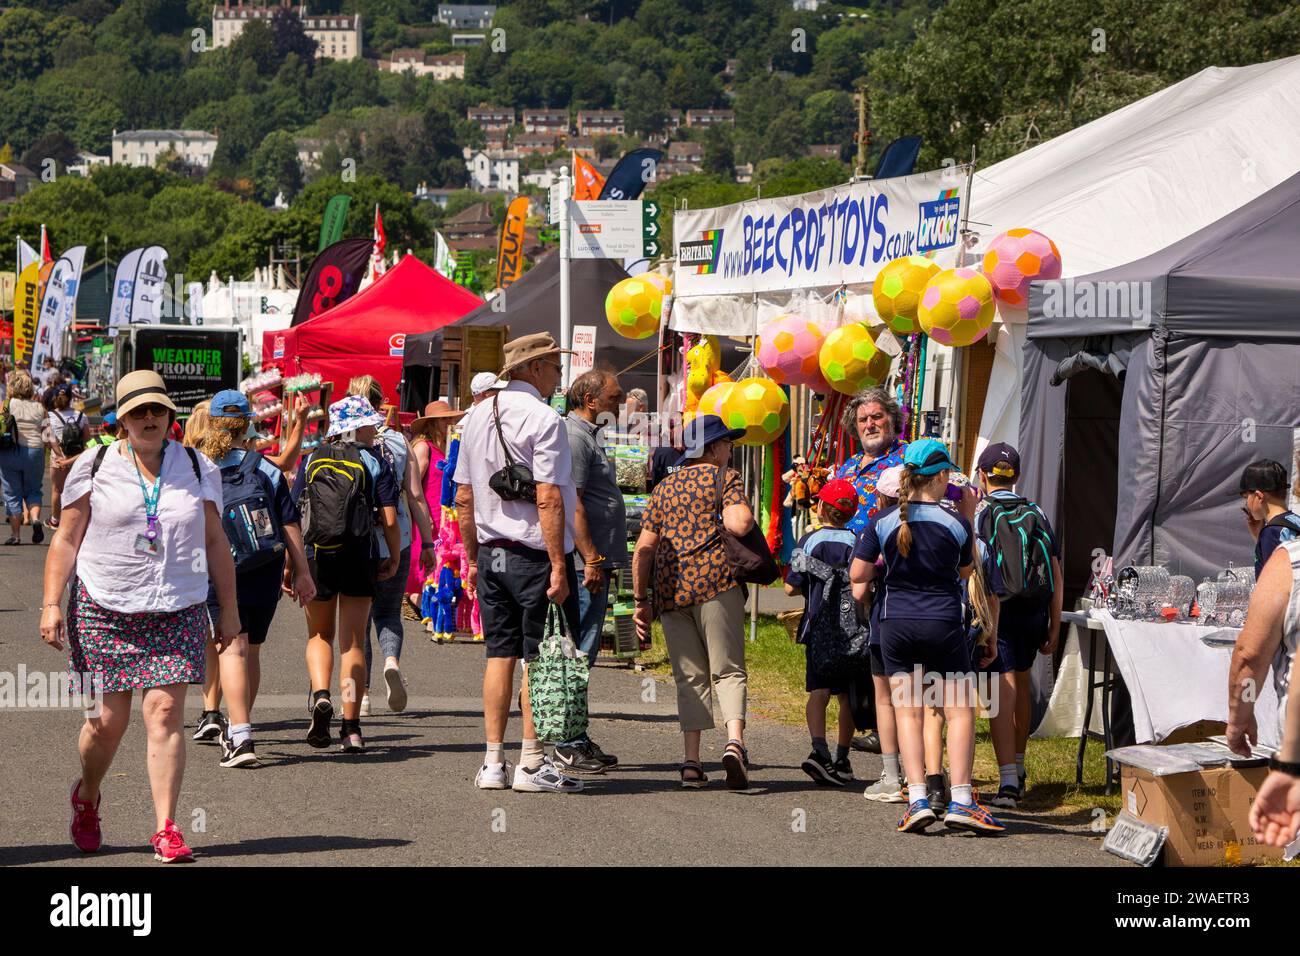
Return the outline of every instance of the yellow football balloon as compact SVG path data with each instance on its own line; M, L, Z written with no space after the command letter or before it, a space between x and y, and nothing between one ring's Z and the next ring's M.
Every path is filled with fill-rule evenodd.
M872 288L873 303L880 318L888 324L894 332L904 335L909 335L917 331L916 320L920 299L929 280L942 269L934 260L918 255L910 255L893 260L883 267L874 280Z
M994 291L987 277L974 269L958 268L941 271L931 278L924 291L918 311L918 322L922 331L937 342L952 347L968 346L984 338L991 326L995 314Z
M833 330L827 337L819 353L819 366L826 381L836 391L851 395L864 388L881 384L890 372L892 357L877 348L876 341L884 326L872 328L860 323L851 323Z
M625 279L616 284L608 293L605 305L606 317L612 329L621 336L631 339L644 339L656 334L660 326L665 294L663 286L659 281L647 279L644 275Z
M764 445L772 443L784 432L789 422L789 400L779 385L769 378L751 377L734 383L723 399L721 418L730 429L745 429L746 434L736 442L742 445Z

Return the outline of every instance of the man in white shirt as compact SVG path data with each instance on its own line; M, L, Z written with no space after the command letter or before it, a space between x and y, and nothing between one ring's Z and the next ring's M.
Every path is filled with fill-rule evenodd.
M561 351L549 333L536 333L505 343L505 385L471 409L464 421L456 471L458 519L469 562L467 590L479 600L488 658L483 687L487 756L474 781L479 788L543 792L576 792L583 784L560 773L535 737L526 671L520 697L523 725L522 754L511 783L509 763L504 759L504 744L516 659L530 660L537 655L551 603L564 607L571 634L577 621L573 518L577 503L566 426L546 401L561 383Z

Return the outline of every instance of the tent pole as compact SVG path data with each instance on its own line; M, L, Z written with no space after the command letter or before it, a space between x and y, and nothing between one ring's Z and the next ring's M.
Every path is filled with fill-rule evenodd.
M570 274L569 223L571 194L568 167L561 167L560 190L562 198L560 224L560 348L565 349L572 349L572 336L570 310ZM561 385L566 391L570 383L571 356L565 353L560 355L562 363L562 374Z

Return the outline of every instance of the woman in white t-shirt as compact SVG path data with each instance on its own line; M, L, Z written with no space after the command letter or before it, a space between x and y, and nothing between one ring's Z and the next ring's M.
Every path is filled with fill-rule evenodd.
M41 630L44 641L61 651L66 633L72 674L91 675L103 707L82 726L79 747L83 774L72 789L72 838L81 851L92 852L100 848L100 787L127 726L133 692L140 689L148 744L147 765L157 821L153 844L157 861L188 861L193 856L173 821L184 767L183 708L188 684L204 680L204 650L210 634L206 601L210 574L222 608L213 639L220 647L236 639L240 630L233 561L219 515L222 499L220 471L207 458L166 439L176 411L159 374L138 370L120 380L116 389L118 422L125 428L123 440L80 456L66 479L62 522L50 546L45 569ZM71 578L72 592L65 624L60 601Z

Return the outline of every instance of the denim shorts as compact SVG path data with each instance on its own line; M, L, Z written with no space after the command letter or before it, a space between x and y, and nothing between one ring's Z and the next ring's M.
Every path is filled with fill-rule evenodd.
M0 452L0 476L2 478L6 515L22 515L24 503L30 506L39 506L42 502L42 490L45 467L45 447L32 448L19 447Z

